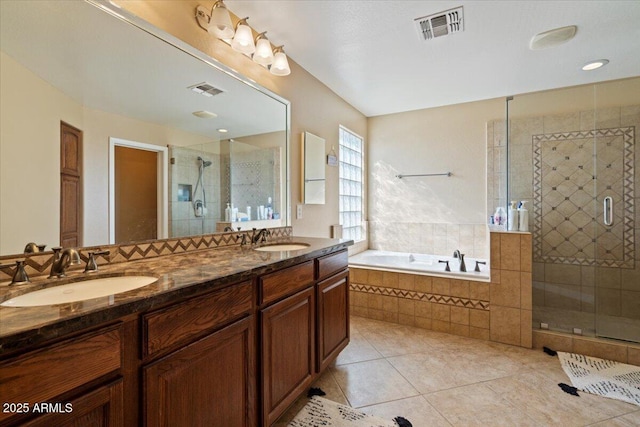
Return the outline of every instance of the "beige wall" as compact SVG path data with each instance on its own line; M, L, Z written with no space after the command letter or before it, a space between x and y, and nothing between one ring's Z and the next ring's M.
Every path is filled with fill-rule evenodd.
M1 106L0 151L0 254L22 253L26 243L32 241L52 247L59 244L59 214L60 120L83 131L84 240L83 246L102 245L108 243L108 147L110 137L165 146L169 144L180 145L203 144L210 141L203 137L174 129L84 107L31 72L5 54L0 52Z
M503 99L490 100L369 118L369 216L372 246L382 250L422 251L427 253L446 254L457 248L471 256L486 257L487 240L485 211L486 201L486 122L504 116L505 103ZM396 178L396 174L423 174L452 172L452 176Z
M291 102L290 157L291 161L290 180L293 234L304 236L330 237L330 224L338 224L338 168L326 167L326 205L305 205L303 219L295 219L296 204L300 204L300 134L306 130L326 140L326 152L328 155L333 145L337 151L338 142L338 126L342 125L362 136L367 142L367 120L365 116L339 97L321 82L299 66L290 58L291 75L284 77L273 76L264 68L254 63L248 58L234 51L223 42L216 39L198 26L195 19L195 9L200 4L209 8L213 5L213 1L186 0L182 1L146 1L138 0L122 2L123 7L145 20L202 51ZM287 40L277 40L285 45ZM255 28L262 32L268 29Z
M50 247L59 242L60 144L60 120L64 121L73 126L82 129L82 106L30 72L4 53L0 51L0 115L0 191L1 195L0 210L0 254L21 253L28 242L33 241L39 244L46 244Z

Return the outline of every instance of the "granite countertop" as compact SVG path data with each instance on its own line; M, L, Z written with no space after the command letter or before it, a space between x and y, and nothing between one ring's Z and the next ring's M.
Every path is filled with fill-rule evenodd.
M242 281L317 257L344 249L353 244L352 240L298 237L293 236L271 241L267 244L299 242L309 244L307 248L294 251L260 252L249 246L236 245L103 266L95 273L86 274L79 270L68 272L68 277L61 279L49 279L45 276L34 278L31 284L8 287L8 282L0 284L0 302L28 292L76 281L92 278L126 275L147 275L157 277L157 281L147 286L123 293L79 302L33 307L0 307L0 355L16 351L111 320L136 313L144 312L166 303Z

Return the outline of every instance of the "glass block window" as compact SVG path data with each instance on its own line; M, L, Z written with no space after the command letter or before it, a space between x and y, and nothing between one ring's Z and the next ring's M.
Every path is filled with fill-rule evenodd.
M364 177L363 156L363 138L340 126L339 131L339 207L340 224L343 226L343 238L358 241L366 239L363 224L363 193L364 189L363 184Z

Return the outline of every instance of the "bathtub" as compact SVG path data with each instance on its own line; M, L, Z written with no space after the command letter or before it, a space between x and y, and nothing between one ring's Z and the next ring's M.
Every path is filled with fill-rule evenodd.
M349 257L349 267L362 268L394 272L416 274L479 281L489 281L490 277L488 261L486 265L480 265L480 272L474 272L476 261L487 261L482 259L465 258L467 272L463 272L459 271L459 259L451 257L422 254L418 254L372 250L368 250ZM445 271L446 264L438 262L441 261L449 261L450 272Z

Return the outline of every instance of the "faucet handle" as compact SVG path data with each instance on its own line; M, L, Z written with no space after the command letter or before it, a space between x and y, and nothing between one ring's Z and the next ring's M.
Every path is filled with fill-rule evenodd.
M98 271L98 265L96 261L95 256L100 255L109 255L111 251L107 250L101 250L103 251L97 250L99 251L92 251L87 254L89 254L89 258L85 267L84 273Z
M24 267L25 265L25 260L17 260L15 266L15 270L11 281L9 285L29 283L30 281L28 276ZM11 268L14 264L7 264L3 265L0 265L0 269L6 269Z
M486 261L476 261L475 269L474 270L475 272L479 272L481 271L479 265L479 264L486 265Z
M445 271L450 272L448 271L452 271L450 270L449 261L447 260L441 260L437 261L440 263L444 263L446 264L445 269Z

